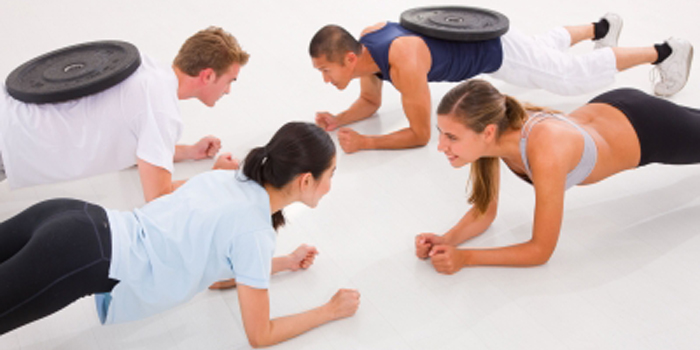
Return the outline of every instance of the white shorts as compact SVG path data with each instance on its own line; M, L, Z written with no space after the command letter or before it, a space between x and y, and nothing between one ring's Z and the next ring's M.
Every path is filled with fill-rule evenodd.
M2 155L0 152L0 181L2 181L6 179L6 175L5 171L4 164L2 161Z
M494 78L516 85L529 88L540 88L561 95L573 95L587 93L604 87L614 82L614 76L618 71L616 67L616 58L611 48L603 48L581 55L574 55L566 53L571 43L571 37L567 30L562 27L558 27L542 35L533 36L524 34L516 29L512 28L505 34L501 38L503 50L503 63L497 71L490 74Z

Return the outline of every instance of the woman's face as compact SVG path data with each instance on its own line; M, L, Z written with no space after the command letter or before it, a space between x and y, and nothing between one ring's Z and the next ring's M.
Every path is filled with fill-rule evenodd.
M487 144L484 133L479 134L464 125L451 115L438 115L437 124L439 135L438 151L442 152L447 156L448 160L453 167L458 168L475 161L483 156Z
M320 200L330 191L331 185L331 179L336 168L336 157L334 156L328 169L326 169L318 179L314 179L309 173L309 184L302 189L302 202L311 208L315 208Z

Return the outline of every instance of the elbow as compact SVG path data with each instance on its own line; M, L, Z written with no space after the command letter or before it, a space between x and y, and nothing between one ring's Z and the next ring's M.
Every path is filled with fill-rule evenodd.
M551 255L549 256L540 258L535 260L531 265L532 266L541 266L547 264Z
M274 345L280 341L274 341L271 331L262 331L258 332L247 332L247 338L250 346L255 349L267 347L273 345Z
M152 201L162 196L172 193L174 190L171 186L170 188L166 188L156 191L149 193L144 193L144 198L146 202L147 203Z
M430 128L428 128L424 130L414 130L415 138L415 142L417 147L422 147L427 145L430 140L431 133L430 132Z
M375 97L371 96L361 95L361 99L365 104L367 106L372 110L372 114L376 113L379 109L381 107L382 101L380 96Z
M146 203L148 203L161 196L163 194L157 193L151 193L147 194L144 194L144 199Z
M530 266L538 266L545 265L549 261L552 256L554 251L554 247L546 247L534 245L531 253Z
M261 338L262 337L253 337L249 336L248 339L249 345L253 348L257 349L269 346L270 344L266 340Z

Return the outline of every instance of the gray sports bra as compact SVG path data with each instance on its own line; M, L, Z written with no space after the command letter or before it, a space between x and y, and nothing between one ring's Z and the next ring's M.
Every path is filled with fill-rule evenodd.
M566 190L579 184L585 180L595 167L597 156L597 148L595 143L591 136L585 130L575 123L567 118L559 114L555 114L539 112L531 116L521 130L520 149L521 157L528 177L532 177L527 157L526 150L528 137L531 130L536 124L548 118L556 118L567 122L575 127L583 135L584 141L584 148L579 162L576 167L567 174L566 183Z

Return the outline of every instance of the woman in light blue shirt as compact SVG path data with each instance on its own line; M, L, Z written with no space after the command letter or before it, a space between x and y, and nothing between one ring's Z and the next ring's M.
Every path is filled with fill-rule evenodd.
M194 177L175 192L157 199L141 208L128 212L119 212L76 200L58 199L40 203L0 224L0 335L57 311L83 296L94 294L101 323L116 323L145 318L187 301L217 280L236 278L244 327L250 343L256 347L278 343L329 321L353 315L359 304L359 293L353 290L341 290L326 304L316 309L288 317L270 320L268 289L270 275L279 271L305 268L312 264L316 253L315 248L303 245L290 255L273 258L277 228L285 224L282 208L299 201L313 208L329 190L331 177L335 168L335 146L326 132L311 123L288 123L277 132L266 146L253 149L245 159L242 171L216 170Z

